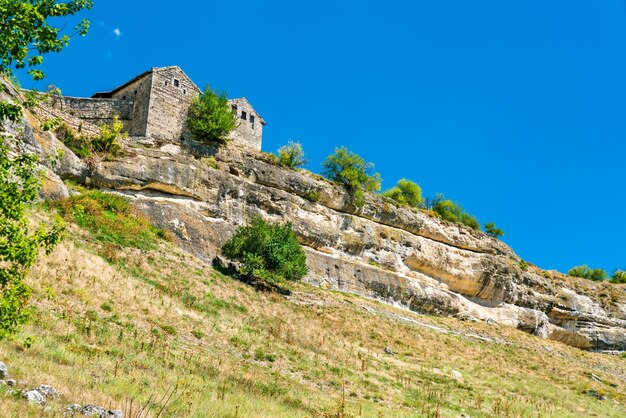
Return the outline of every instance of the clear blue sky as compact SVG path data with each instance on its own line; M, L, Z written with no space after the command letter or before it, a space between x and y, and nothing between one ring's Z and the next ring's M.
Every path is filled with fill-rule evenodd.
M45 58L46 83L55 83L65 94L81 96L112 88L153 66L180 65L202 88L207 82L233 97L246 96L268 123L264 135L264 151L274 151L289 140L300 140L310 158L310 170L319 171L321 162L336 146L345 145L376 165L388 189L402 176L420 183L426 196L441 192L464 206L482 222L495 221L506 233L505 239L523 258L542 267L563 270L584 263L609 270L626 267L626 7L624 0L535 0L339 1L141 1L95 0L95 7L85 15L93 21L89 37L73 39L67 51Z

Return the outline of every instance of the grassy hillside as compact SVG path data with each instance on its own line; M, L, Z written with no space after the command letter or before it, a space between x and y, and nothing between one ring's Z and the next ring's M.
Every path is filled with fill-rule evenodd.
M554 416L626 416L626 358L585 352L504 327L420 315L370 300L298 284L289 296L258 291L216 271L177 248L123 203L96 196L81 196L56 206L70 222L67 239L31 271L29 282L34 289L32 321L14 341L0 343L0 357L23 390L46 382L64 394L64 399L50 403L46 413L0 387L0 417L62 416L64 406L73 402L118 408L147 404L156 417L169 394L174 392L161 416L192 417L326 417L505 416L511 417ZM29 349L22 342L30 335L36 340ZM39 209L33 217L51 217L50 213Z

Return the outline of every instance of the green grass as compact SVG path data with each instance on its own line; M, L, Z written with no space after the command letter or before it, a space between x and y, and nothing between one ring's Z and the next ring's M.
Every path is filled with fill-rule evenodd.
M115 245L121 247L132 247L144 250L155 249L159 241L165 239L166 235L164 231L153 226L148 219L132 208L128 200L120 196L95 190L85 190L81 193L51 204L54 207L59 208L63 216L67 221L74 222L81 227L91 232L94 238L101 243Z
M112 246L98 237L112 233L93 229L86 223L84 228L69 223L68 239L32 269L28 282L33 288L33 319L13 341L0 342L0 357L23 390L42 383L52 384L66 396L62 401L51 402L46 416L61 417L64 406L73 401L122 408L127 398L137 395L136 402L143 404L152 397L150 411L155 416L164 394L178 384L177 401L166 407L164 417L410 417L422 416L523 417L624 416L626 359L586 352L505 327L423 316L359 297L296 284L290 297L257 290L217 272L157 236L148 247ZM7 394L0 386L0 416L40 417L43 411ZM401 316L454 331L502 339L505 343L487 342L436 331L393 318ZM125 205L116 201L112 209L101 203L102 210L133 216L131 212L117 211ZM601 402L585 393L591 388L610 399ZM27 336L36 338L30 349L23 345ZM460 370L463 379L455 380L450 371ZM385 347L391 348L396 355L385 354ZM600 377L602 382L592 379L591 373Z

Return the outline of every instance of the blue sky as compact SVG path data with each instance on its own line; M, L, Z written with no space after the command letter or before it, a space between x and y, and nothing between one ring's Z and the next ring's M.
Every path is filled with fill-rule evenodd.
M542 267L562 270L584 263L611 271L626 267L626 62L626 3L622 0L546 0L330 1L301 2L287 1L140 1L96 0L94 8L84 15L93 22L89 36L73 39L68 50L45 58L46 84L35 84L22 78L25 88L55 83L67 95L85 96L117 86L150 67L178 65L201 87L208 83L234 97L246 96L268 123L264 133L263 150L274 151L289 140L301 141L310 159L309 170L320 171L320 162L338 146L345 145L376 165L387 189L403 176L419 183L427 196L440 192L461 204L482 222L495 221L506 233L504 239L523 258Z

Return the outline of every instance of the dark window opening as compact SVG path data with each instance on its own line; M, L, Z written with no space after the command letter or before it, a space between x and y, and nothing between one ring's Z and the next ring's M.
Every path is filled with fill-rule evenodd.
M183 94L187 94L187 90L185 89L183 89Z
M254 126L255 121L255 117L254 115L250 115L250 120L251 124L253 124Z
M253 122L251 125L252 130L253 129L254 129L255 124Z
M180 84L179 80L175 79L174 78L174 82L173 82L175 87L179 87L180 85Z
M242 111L241 115L241 119L246 120L247 120L247 115L245 111Z
M165 81L164 85L165 83L165 86L168 86L168 81Z
M127 96L123 96L123 98L121 99L126 100L127 98Z
M134 95L137 95L137 90L134 90Z
M231 105L231 109L233 113L237 113L237 106L235 105Z

